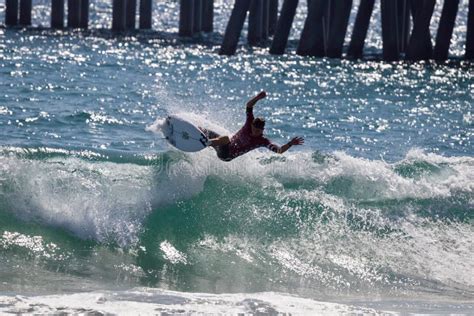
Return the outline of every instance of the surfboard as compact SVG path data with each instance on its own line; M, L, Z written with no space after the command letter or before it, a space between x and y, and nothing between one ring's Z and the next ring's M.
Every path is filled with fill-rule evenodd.
M166 118L165 122L162 126L162 131L165 137L169 143L178 149L187 152L196 152L206 148L207 137L202 133L200 129L191 123L183 119L173 115L171 115Z

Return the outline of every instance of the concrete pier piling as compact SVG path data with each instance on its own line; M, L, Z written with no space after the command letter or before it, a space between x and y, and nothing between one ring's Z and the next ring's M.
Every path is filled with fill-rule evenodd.
M334 1L332 0L326 0L327 2L326 9L322 17L323 34L324 48L325 53L323 54L326 54L327 46L329 35L330 26L332 17L334 16ZM307 3L309 3L314 0L311 0Z
M80 11L81 9L80 17L79 28L86 29L88 29L89 19L89 0L80 0L81 2Z
M383 59L386 61L394 61L399 59L400 49L399 51L398 12L398 6L397 1L391 0L381 0L382 28L383 52Z
M326 53L327 57L334 58L341 58L342 56L343 46L352 6L352 0L332 0L333 9L331 10L331 14L327 44L326 49Z
M269 0L269 36L273 36L275 33L276 28L278 19L278 9L279 1L277 0Z
M398 25L399 52L404 53L408 45L410 26L410 17L409 0L397 0L397 16L398 20L397 27Z
M251 0L236 0L233 7L230 19L225 32L224 38L219 54L224 55L231 55L235 54L238 42L245 20L251 4Z
M27 26L31 25L32 7L32 0L20 0L20 5L19 20L19 24L23 26Z
M278 19L275 33L270 50L270 54L275 54L280 55L284 53L287 45L289 35L296 11L298 3L298 0L284 0L280 14Z
M248 34L247 38L248 40L248 44L252 46L260 44L262 40L263 20L263 8L264 0L251 0L249 15L248 26Z
M18 11L19 5L18 0L5 0L6 9L5 10L5 22L6 26L17 26L18 24Z
M214 7L213 0L180 0L179 31L179 36L184 37L191 37L202 32L213 32Z
M136 22L137 4L137 0L127 0L126 7L126 29L129 30L135 30L136 28Z
M410 0L409 3L409 7L412 18L414 25L417 21L418 16L419 17L418 13L422 10L424 2L424 0Z
M427 60L432 58L433 49L432 48L431 37L429 27L435 4L436 0L423 0L422 6L416 9L413 29L410 37L409 44L407 48L406 57L407 60L415 61L420 60Z
M10 27L19 25L23 26L27 26L31 25L32 0L5 0L5 7L6 5L5 14L5 24Z
M441 61L448 59L449 48L454 26L459 4L459 0L445 0L444 3L441 17L437 33L436 40L435 48L433 52L433 59Z
M152 27L152 0L140 0L139 16L139 28L142 29L151 29Z
M79 0L68 0L67 23L68 28L79 28L80 21L81 17L81 1Z
M112 31L119 32L125 31L126 29L126 6L127 0L113 0L113 8L112 27Z
M410 0L409 3L410 11L413 23L411 32L409 37L409 41L406 49L406 53L405 58L408 54L408 51L412 34L415 26L418 22L422 16L423 8L425 4L425 0ZM432 51L433 47L430 34L423 33L425 36L420 37L421 42L416 43L423 49L421 50Z
M64 27L64 0L52 0L51 15L51 28L56 29L63 29Z
M202 31L202 20L203 4L203 0L194 0L194 4L193 11L194 15L193 26L193 32L194 34L199 33Z
M363 54L363 49L373 10L374 6L375 0L361 0L357 13L352 35L347 55L352 58L361 58Z
M262 0L263 11L262 14L262 31L261 35L262 41L266 41L268 39L269 35L269 0Z
M194 5L195 1L193 0L181 0L180 3L180 13L179 32L179 36L185 37L189 37L193 36L194 32Z
M327 0L311 0L308 4L308 13L297 49L297 54L303 56L310 56L321 57L325 56L326 49L325 48L325 38L324 34L325 30L323 19L323 16L327 13L329 1Z
M465 59L470 60L474 60L474 0L470 0L469 3L468 19L467 24L466 44Z
M203 8L202 15L202 31L208 33L213 32L214 9L214 1L212 0L203 0L203 5L202 3Z

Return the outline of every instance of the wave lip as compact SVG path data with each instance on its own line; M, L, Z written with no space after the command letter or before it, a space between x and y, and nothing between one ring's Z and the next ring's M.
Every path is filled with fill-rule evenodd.
M130 164L118 164L107 162L89 162L77 158L65 157L57 157L44 160L33 160L14 157L0 157L0 173L1 183L0 200L6 208L22 219L38 221L48 226L63 228L84 239L92 239L102 242L114 242L121 246L136 245L143 220L151 211L151 204L152 172L150 167Z
M49 225L65 228L80 237L104 242L112 240L123 246L137 243L144 222L148 215L164 206L195 198L215 179L225 187L244 189L250 185L264 196L274 194L267 202L281 204L288 200L299 200L298 204L312 206L326 204L331 209L344 211L348 208L389 210L393 215L400 211L407 216L411 210L420 209L438 214L452 210L469 219L470 210L474 210L474 157L445 157L412 149L401 162L389 163L382 160L369 160L350 156L341 152L323 155L317 153L297 152L281 157L256 152L229 163L219 162L211 149L192 155L177 153L173 151L159 154L155 158L111 156L107 153L40 148L3 148L0 152L0 201L12 212L21 218L36 218ZM253 207L244 195L240 203ZM295 210L291 204L285 207Z

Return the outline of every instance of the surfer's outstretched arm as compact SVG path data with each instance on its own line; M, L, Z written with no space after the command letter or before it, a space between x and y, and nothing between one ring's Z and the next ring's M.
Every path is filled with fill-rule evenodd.
M247 109L252 109L257 102L262 99L266 97L266 92L264 91L262 91L254 97L248 101L246 105Z
M277 149L276 152L280 154L282 154L288 150L291 146L296 145L301 145L304 143L304 139L301 137L294 137L291 141Z

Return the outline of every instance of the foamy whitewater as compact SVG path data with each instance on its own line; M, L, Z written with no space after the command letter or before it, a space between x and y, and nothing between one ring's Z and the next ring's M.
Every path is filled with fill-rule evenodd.
M270 56L265 48L246 48L244 38L235 57L222 57L217 53L232 1L216 1L216 33L203 36L204 43L176 40L178 1L156 3L154 28L162 33L131 34L115 38L105 31L82 33L0 29L0 290L0 313L58 314L62 313L107 314L304 314L446 314L469 315L474 313L474 178L473 115L474 75L472 64L455 59L463 54L467 1L462 1L450 53L455 60L444 64L318 59L298 57L294 52L305 16L306 2L300 5L286 56ZM229 162L220 162L212 148L189 154L178 151L164 141L159 126L169 113L229 136L239 129L245 119L245 102L260 90L267 90L268 98L257 103L254 114L267 118L266 135L280 145L295 136L303 136L306 143L278 156L263 148ZM107 27L110 22L110 0L91 3L92 28ZM380 53L380 12L377 6L366 48L372 58ZM48 25L49 1L35 1L33 25ZM4 20L4 2L0 0L0 21Z

